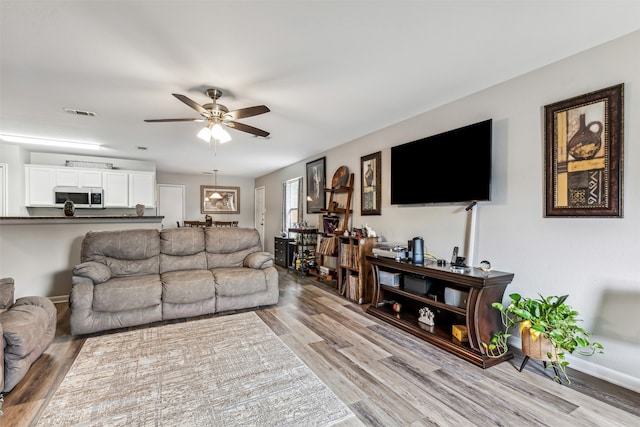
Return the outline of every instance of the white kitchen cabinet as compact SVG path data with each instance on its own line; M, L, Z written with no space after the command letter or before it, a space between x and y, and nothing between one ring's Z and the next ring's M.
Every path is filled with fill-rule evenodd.
M55 186L70 187L79 187L79 170L70 168L56 168L55 173Z
M89 188L103 188L103 172L100 170L80 170L79 173L79 186Z
M56 167L37 166L25 165L25 204L29 207L54 207L54 188L56 185Z
M134 208L137 204L141 204L148 208L152 208L156 206L155 189L155 172L129 172L129 206Z
M122 171L111 171L107 172L103 172L102 175L104 195L104 208L115 207L129 207L129 173Z

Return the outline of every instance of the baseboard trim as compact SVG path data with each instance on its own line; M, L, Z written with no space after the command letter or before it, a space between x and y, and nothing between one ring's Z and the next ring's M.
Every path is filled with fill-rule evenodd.
M62 303L68 303L69 299L69 295L61 295L59 296L53 296L48 298L55 304Z

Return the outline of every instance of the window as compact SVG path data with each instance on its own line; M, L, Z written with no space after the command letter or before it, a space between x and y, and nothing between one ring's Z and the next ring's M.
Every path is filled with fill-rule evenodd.
M286 181L283 185L283 223L282 221L283 228L283 232L287 232L288 228L293 228L293 224L303 222L302 201L302 177L297 178Z

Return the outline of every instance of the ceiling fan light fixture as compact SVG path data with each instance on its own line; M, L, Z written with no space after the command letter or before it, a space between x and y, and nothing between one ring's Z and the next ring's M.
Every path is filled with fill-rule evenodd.
M227 131L218 123L217 123L212 126L210 133L211 138L215 139L221 143L225 143L231 141L231 137Z
M197 137L201 139L206 142L210 142L211 136L211 125L209 125L201 129L197 135Z

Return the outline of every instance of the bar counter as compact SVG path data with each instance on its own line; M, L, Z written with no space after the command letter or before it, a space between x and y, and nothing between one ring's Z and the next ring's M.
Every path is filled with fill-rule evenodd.
M88 224L111 223L161 223L164 216L148 216L126 215L105 215L83 216L78 215L74 216L22 216L0 217L0 226L5 225L52 224Z

